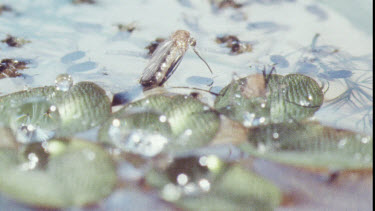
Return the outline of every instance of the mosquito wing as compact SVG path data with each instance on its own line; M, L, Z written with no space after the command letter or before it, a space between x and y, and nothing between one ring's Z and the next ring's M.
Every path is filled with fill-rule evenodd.
M174 44L173 40L169 39L160 44L153 54L141 77L140 82L143 86L151 87L155 86L159 86L167 80L177 67L181 59L184 54L183 50L177 48Z
M161 85L166 82L169 78L174 72L177 68L182 60L184 53L182 53L178 56L176 56L176 57L173 62L172 62L170 67L169 67L167 72L166 73L165 77L163 78L159 84L160 85Z

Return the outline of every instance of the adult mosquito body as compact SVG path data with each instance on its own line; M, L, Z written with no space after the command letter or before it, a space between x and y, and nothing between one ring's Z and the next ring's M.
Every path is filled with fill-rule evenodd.
M163 85L175 71L182 60L182 59L190 45L196 54L207 66L212 75L212 71L209 66L198 53L195 48L196 44L196 40L192 37L191 37L189 32L184 30L178 30L172 34L169 39L166 40L159 45L153 54L140 79L140 83L144 88L148 89Z

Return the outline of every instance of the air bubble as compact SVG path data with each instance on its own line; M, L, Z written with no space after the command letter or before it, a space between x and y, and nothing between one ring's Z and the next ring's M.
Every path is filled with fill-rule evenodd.
M189 179L187 175L182 173L178 175L177 178L177 183L182 186L186 185L188 183Z
M345 147L347 143L347 139L343 139L339 141L338 146L340 148L344 148Z
M161 115L159 118L159 121L164 123L165 122L167 121L167 117L165 115Z
M361 140L362 143L365 144L369 143L371 138L369 137L363 137Z

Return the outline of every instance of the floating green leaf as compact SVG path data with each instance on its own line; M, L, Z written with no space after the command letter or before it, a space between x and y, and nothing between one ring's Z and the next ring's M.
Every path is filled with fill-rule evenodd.
M40 143L34 143L29 147L19 152L17 150L5 148L0 148L0 192L18 201L37 206L43 207L58 208L76 206L80 206L95 202L110 194L116 182L116 173L114 165L109 155L100 147L95 144L76 139L66 142L55 140L49 141L47 145L42 145L48 154L39 147L33 146ZM41 168L39 164L42 164Z
M106 120L109 116L111 111L110 102L103 89L91 82L80 82L67 91L61 91L52 86L36 88L7 95L0 98L0 118L7 124L11 124L12 116L17 115L17 113L27 114L27 111L35 111L35 107L39 113L34 115L34 122L40 126L41 122L45 126L57 128L54 119L55 121L58 115L61 120L60 126L56 133L57 136L68 136L77 132L83 131L96 126ZM50 118L52 113L49 113L51 107L45 109L41 109L45 107L36 105L37 104L41 104L40 101L47 101L43 104L48 104L55 107L56 110L55 115L56 118ZM47 122L53 122L52 126L48 126ZM46 118L44 118L35 115L40 115Z
M24 103L20 105L12 111L10 111L12 114L9 119L9 123L16 136L17 141L24 143L36 142L40 142L48 140L55 136L56 132L61 126L61 120L60 115L56 107L49 102L41 98L35 98L33 99L27 99Z
M261 125L265 125L269 123L276 123L302 120L312 116L320 107L323 101L323 92L317 83L312 79L306 76L297 74L292 74L284 76L274 74L267 76L256 74L232 82L221 91L215 101L215 108L221 113L227 116L231 119L241 122L244 126L249 127Z
M113 120L117 119L121 122L127 122L128 126L120 127L127 131L130 129L135 130L139 129L145 131L149 128L154 130L154 133L160 133L161 136L168 137L169 140L165 147L166 150L175 151L190 149L206 145L213 139L219 129L220 121L219 115L214 111L212 111L209 107L198 100L190 96L178 95L169 96L161 95L153 95L144 99L143 99L130 104L113 115L113 118L104 125L100 132L106 131L109 134L110 125L113 124ZM104 141L109 141L110 134L104 135L102 134L98 137ZM160 130L161 125L164 125L163 128L169 128L170 131L164 130ZM150 119L150 112L154 112L154 114ZM117 142L114 137L110 142ZM134 111L139 114L133 115ZM120 142L127 142L125 139ZM130 132L121 132L125 134Z
M215 156L211 155L210 156L192 157L177 158L165 171L157 170L150 171L146 178L148 184L159 189L161 197L185 209L192 210L272 210L281 202L281 193L278 188L265 180L246 170L239 165L225 163Z
M103 142L112 144L122 150L139 154L146 156L154 156L163 150L165 145L169 142L172 132L169 124L166 120L166 117L158 113L151 111L142 111L140 112L128 113L124 114L120 117L114 117L104 123L100 130L98 139Z
M279 162L306 167L328 168L333 170L348 169L372 168L373 144L372 137L356 133L349 131L336 129L322 125L316 122L305 122L303 123L284 123L272 124L265 126L260 126L249 129L248 137L248 141L239 145L243 150L253 155L262 157Z

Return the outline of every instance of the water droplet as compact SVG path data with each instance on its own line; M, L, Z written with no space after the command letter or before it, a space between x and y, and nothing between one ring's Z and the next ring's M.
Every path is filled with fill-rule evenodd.
M165 122L167 121L167 117L165 115L161 115L159 118L159 121L164 123Z
M83 152L85 156L89 161L93 161L95 159L96 155L93 151L86 149L84 150L83 151Z
M184 131L184 135L187 136L191 136L193 132L191 129L188 129Z
M206 179L202 179L199 181L199 185L203 191L208 192L210 189L211 183Z
M189 178L186 174L182 173L178 175L177 178L177 183L182 186L186 185L188 183L189 179Z
M69 91L73 85L73 81L72 77L68 74L61 74L57 76L55 80L55 84L56 90L63 91Z
M361 140L362 143L365 144L369 143L371 139L371 137L363 137Z
M181 187L175 185L171 183L169 183L163 187L162 194L163 199L165 199L167 201L175 201L179 199L180 199L181 195L182 195L182 191Z
M123 150L148 157L152 157L158 154L162 151L169 140L168 138L157 132L152 131L148 131L140 129L129 131L128 130L124 131L119 128L120 122L115 121L115 125L111 126L108 133L113 143L119 148Z
M199 158L199 164L202 166L207 166L207 156L203 156Z
M310 102L304 100L300 100L299 105L304 106L310 106Z
M347 139L341 139L338 144L339 149L340 148L344 148L345 147L347 143Z
M119 127L121 124L120 120L119 119L115 119L112 121L112 125L115 127Z
M253 113L245 112L245 113L243 117L244 121L243 119L243 124L245 127L249 127L253 126L253 122L255 117L255 114Z

